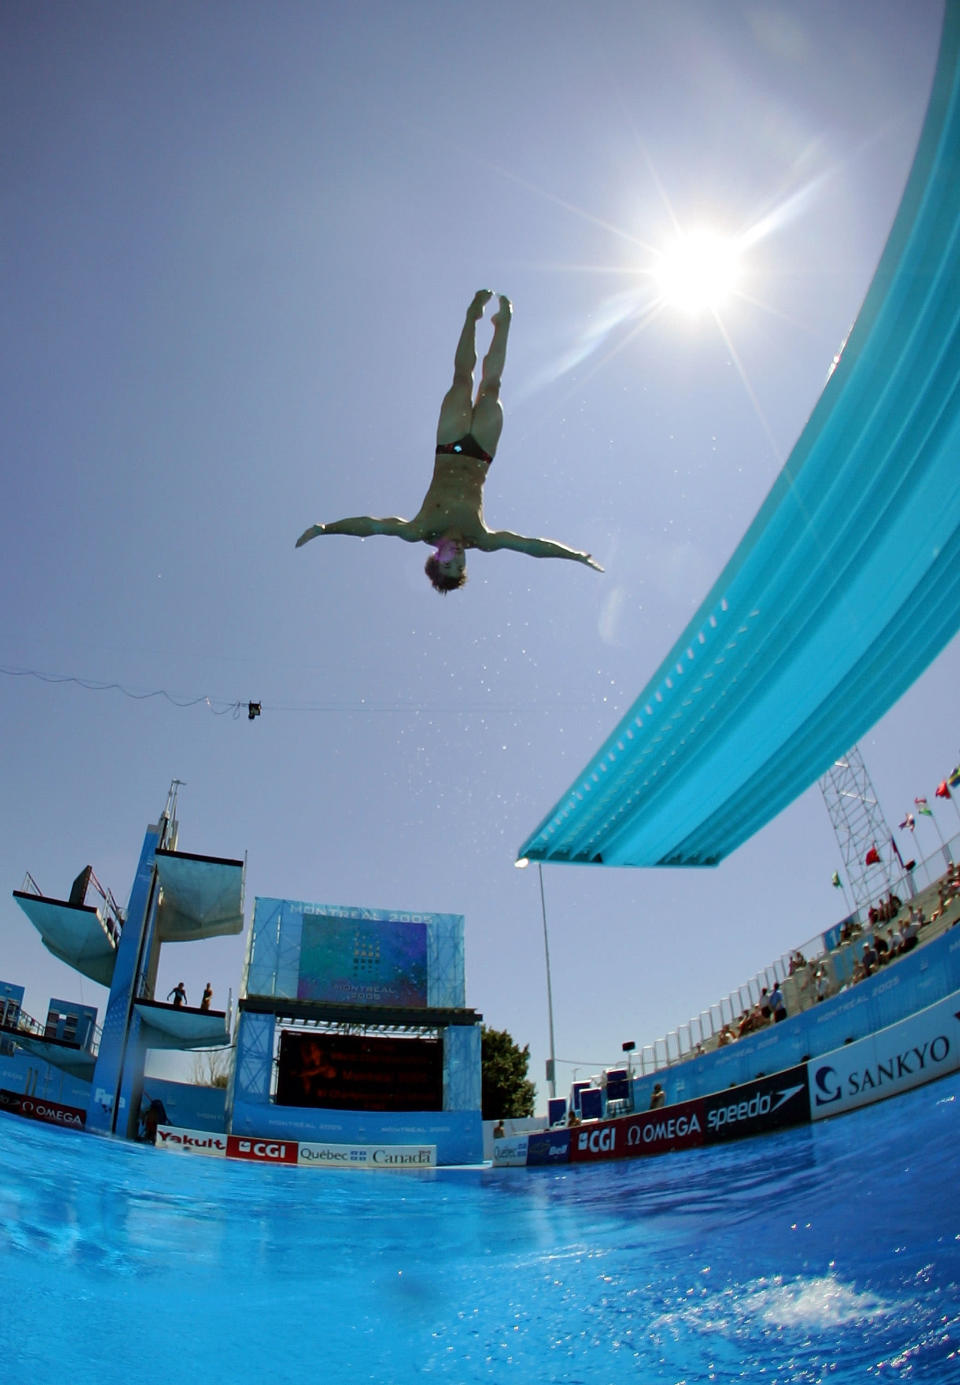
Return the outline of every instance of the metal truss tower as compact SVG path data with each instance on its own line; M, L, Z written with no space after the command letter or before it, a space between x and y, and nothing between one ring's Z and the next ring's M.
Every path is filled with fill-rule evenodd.
M846 755L835 762L819 782L827 811L836 836L855 907L864 911L890 891L903 871L893 845L894 839L879 804L859 748L855 745Z

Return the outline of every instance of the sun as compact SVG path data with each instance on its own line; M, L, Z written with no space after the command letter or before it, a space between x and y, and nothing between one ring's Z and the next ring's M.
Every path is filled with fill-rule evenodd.
M736 241L709 230L699 230L680 235L658 255L653 271L661 302L694 316L706 311L717 311L727 303L738 287L741 276L740 249Z

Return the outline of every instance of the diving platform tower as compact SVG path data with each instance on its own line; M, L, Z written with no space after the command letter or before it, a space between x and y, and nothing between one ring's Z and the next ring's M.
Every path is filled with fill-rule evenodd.
M132 1138L137 1134L147 1052L152 1049L192 1050L227 1046L231 1040L228 1012L165 1003L154 996L162 946L167 943L194 941L243 932L244 861L178 852L177 796L182 781L173 780L160 821L147 827L126 911L119 908L108 891L100 890L103 903L93 908L84 901L93 874L88 866L77 878L67 901L46 897L36 889L15 891L13 896L36 928L49 952L110 991L98 1048L86 1065L90 1083L85 1129ZM65 1046L33 1035L27 1044L18 1034L18 1043L62 1069L74 1058Z

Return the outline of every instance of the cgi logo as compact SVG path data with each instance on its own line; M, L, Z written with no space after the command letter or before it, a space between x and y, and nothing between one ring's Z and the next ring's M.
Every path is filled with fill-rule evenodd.
M589 1151L593 1153L613 1152L615 1148L616 1129L612 1125L604 1129L598 1127L591 1130L581 1130L578 1137L578 1150L583 1151Z
M240 1157L244 1158L276 1162L290 1162L296 1158L296 1149L284 1143L238 1138L235 1147L236 1152Z

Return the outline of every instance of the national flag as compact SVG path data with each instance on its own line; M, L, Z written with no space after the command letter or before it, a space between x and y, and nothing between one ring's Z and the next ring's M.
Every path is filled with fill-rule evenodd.
M915 831L915 820L912 814L908 813L903 821L899 825L901 830L908 828L912 831Z
M890 843L893 850L902 869L904 869L904 862L894 837L891 835Z
M841 888L841 880L839 876L838 872L834 871L832 878L832 885L836 888Z
M866 865L879 864L881 860L877 849L874 844L867 852L864 863Z
M925 797L919 797L914 800L920 814L929 816L933 816L932 811L929 807Z
M952 796L945 779L938 786L935 792L936 796L946 799L950 799Z
M958 765L948 777L948 782L951 787L956 787L960 786L960 765Z

